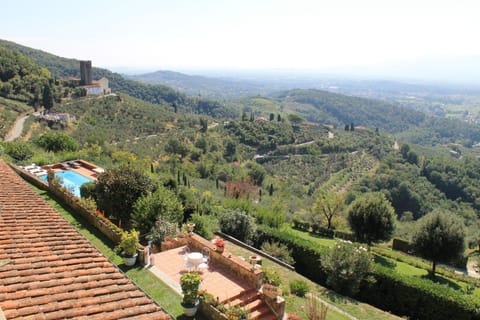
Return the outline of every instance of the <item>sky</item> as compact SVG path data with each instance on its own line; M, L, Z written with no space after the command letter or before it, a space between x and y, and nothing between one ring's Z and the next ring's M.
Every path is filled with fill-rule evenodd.
M65 57L91 60L95 66L111 68L125 68L149 70L167 69L174 70L203 69L251 69L344 70L380 69L384 66L412 65L420 61L440 60L458 61L480 55L480 44L478 33L480 29L480 1L454 0L450 1L410 0L226 0L127 0L105 1L1 0L0 38L47 51Z

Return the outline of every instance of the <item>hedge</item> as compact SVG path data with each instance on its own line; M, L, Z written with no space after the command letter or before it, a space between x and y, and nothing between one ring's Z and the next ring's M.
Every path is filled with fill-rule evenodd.
M480 301L476 301L470 296L461 291L455 290L445 285L438 284L423 278L398 274L392 270L376 264L372 274L376 281L363 283L361 289L356 298L382 309L387 310L402 316L407 316L413 319L439 319L480 320ZM310 279L322 285L326 285L327 274L321 267L320 261L322 256L328 249L308 240L298 238L284 231L261 226L258 231L255 246L260 246L263 241L276 241L287 245L292 251L292 255L295 260L296 271Z
M358 295L358 298L381 309L388 310L396 314L405 315L413 319L429 319L448 320L452 319L461 320L476 320L480 319L480 302L460 291L455 290L445 285L435 283L427 279L399 274L388 268L376 264L373 274L376 281L372 284L364 283Z
M340 238L346 240L354 241L354 235L351 233L326 228L317 224L312 224L308 222L296 219L292 220L292 227L298 230L302 231L311 232L314 234L322 236L322 237L331 238L331 239L335 237Z

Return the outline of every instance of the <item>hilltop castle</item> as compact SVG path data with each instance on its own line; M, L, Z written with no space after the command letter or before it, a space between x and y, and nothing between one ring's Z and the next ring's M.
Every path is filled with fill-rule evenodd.
M73 77L65 78L62 80L67 81L75 87L84 88L86 89L86 95L106 95L111 93L111 89L109 87L109 82L107 78L103 77L98 80L92 80L92 64L90 60L85 61L80 61L80 78Z

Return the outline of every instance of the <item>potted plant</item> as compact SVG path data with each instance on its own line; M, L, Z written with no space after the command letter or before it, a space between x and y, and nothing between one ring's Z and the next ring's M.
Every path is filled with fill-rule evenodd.
M223 253L225 246L225 241L223 239L219 238L215 240L214 243L216 247L216 251L220 253Z
M139 238L138 232L134 229L129 232L128 231L123 233L120 242L119 247L122 251L124 257L124 261L125 265L129 266L133 266L135 264L137 256L137 249Z
M265 268L263 271L263 278L262 293L266 296L271 299L274 299L278 294L279 296L280 292L279 287L282 281L280 276L279 273L273 270L267 269Z
M184 309L184 315L191 317L196 314L199 302L199 287L202 280L201 276L197 273L193 272L189 272L191 273L186 273L181 276L180 281L180 285L182 290L183 296L182 305Z
M170 241L172 237L176 234L177 227L176 223L173 223L162 219L158 219L155 223L153 227L151 228L150 233L146 236L147 240L151 241L152 247L153 252L161 252L162 242L166 241ZM166 247L168 248L168 244Z
M193 223L189 223L187 224L188 228L189 235L192 235L193 234L193 230L195 226L195 224Z

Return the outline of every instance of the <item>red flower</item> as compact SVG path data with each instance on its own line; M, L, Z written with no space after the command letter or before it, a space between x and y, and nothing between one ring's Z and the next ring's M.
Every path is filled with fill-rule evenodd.
M225 241L222 239L218 239L215 241L215 245L218 247L224 247L225 245Z

